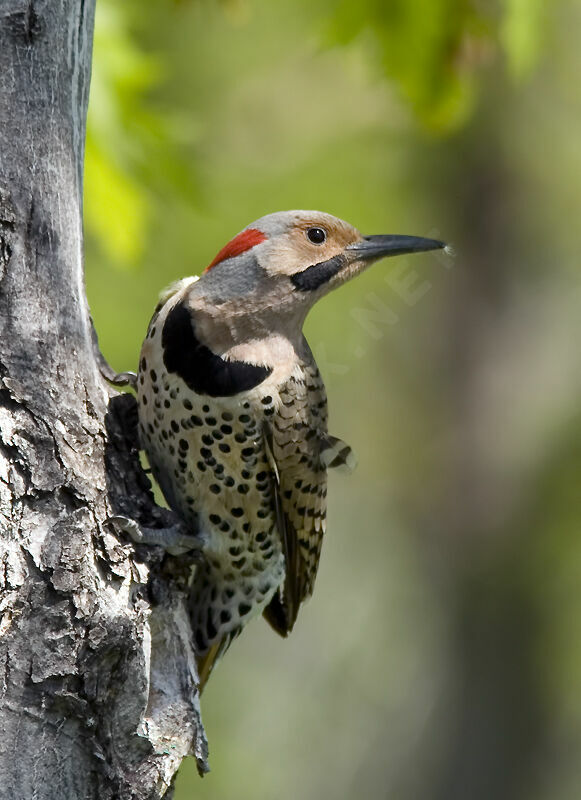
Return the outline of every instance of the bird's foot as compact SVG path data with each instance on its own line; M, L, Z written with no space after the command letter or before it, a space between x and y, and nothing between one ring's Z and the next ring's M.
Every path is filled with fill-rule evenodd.
M123 516L113 516L107 520L115 529L117 533L125 533L134 543L161 547L171 555L177 556L186 553L201 553L203 545L202 539L178 520L173 524L166 527L156 528L143 527L134 520Z
M101 375L109 382L116 386L129 386L135 390L137 386L137 375L132 372L125 372L117 373L110 365L102 353L99 346L98 338L92 318L91 323L92 345L94 357L97 363Z
M103 376L111 383L116 386L129 386L135 390L137 386L137 374L129 371L120 373L108 373L106 374L102 371Z

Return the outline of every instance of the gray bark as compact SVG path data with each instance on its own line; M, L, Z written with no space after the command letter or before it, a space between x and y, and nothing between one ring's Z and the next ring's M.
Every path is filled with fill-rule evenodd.
M70 800L81 798L156 798L170 794L172 779L183 756L193 752L204 771L206 747L201 721L185 602L189 563L165 556L160 548L137 547L116 535L107 519L121 513L154 526L159 518L138 464L131 423L135 403L129 395L114 396L102 379L93 356L90 319L84 292L82 266L82 164L95 0L0 0L0 559L0 793L1 797Z

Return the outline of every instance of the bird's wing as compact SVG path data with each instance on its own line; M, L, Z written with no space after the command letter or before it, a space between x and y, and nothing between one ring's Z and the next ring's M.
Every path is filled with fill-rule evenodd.
M327 466L344 461L350 449L339 440L327 435L327 404L324 386L316 364L312 362L304 367L302 378L291 377L280 391L281 404L277 412L265 425L264 436L275 484L274 503L278 529L282 539L286 570L284 586L275 595L264 613L265 618L279 634L286 636L294 625L301 602L312 594L326 522Z

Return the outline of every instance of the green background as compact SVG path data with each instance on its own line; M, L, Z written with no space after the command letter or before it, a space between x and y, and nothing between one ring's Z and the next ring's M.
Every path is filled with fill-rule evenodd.
M202 782L189 758L178 775L176 798L277 800L334 798L578 800L581 795L581 424L579 217L581 182L580 2L531 0L392 0L182 1L99 0L86 163L85 207L87 288L103 351L117 370L133 369L158 292L176 278L199 273L233 234L266 212L313 207L345 218L366 233L400 233L442 237L454 244L455 257L427 254L384 261L315 307L305 329L329 390L331 432L350 442L360 459L353 477L330 476L328 531L316 590L288 640L280 640L261 619L250 625L216 670L202 699L212 771Z

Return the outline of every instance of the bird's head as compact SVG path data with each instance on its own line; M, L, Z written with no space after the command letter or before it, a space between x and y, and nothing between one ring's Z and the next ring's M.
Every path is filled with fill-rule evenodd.
M230 311L255 315L274 312L281 318L289 316L300 325L316 300L359 273L379 259L389 256L445 248L442 241L411 236L391 235L364 236L350 224L329 214L316 211L295 210L270 214L255 221L237 235L219 252L205 271L197 285L197 292L203 293L206 301L217 307L227 304Z

